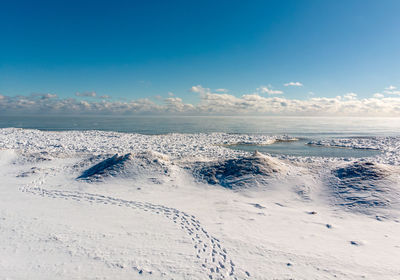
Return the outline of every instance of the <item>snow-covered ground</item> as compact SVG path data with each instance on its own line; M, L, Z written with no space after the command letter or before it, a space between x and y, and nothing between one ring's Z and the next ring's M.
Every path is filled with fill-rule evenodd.
M0 279L400 279L400 137L356 138L317 141L311 144L355 148L381 149L383 153L374 158L360 159L342 159L275 157L258 153L252 154L230 149L225 146L238 143L255 144L270 144L278 140L292 140L286 136L249 135L216 133L210 134L190 134L146 135L93 131L48 132L9 128L0 130Z

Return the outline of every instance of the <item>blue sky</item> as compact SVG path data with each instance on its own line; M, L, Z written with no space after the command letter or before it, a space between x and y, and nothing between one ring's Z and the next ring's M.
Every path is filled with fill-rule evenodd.
M1 1L0 9L0 95L12 97L17 95L44 94L57 94L59 98L77 97L76 93L96 92L97 96L108 95L113 100L126 100L148 98L156 102L173 94L190 103L199 102L199 96L189 90L198 84L213 91L221 88L229 90L229 94L236 97L257 92L257 88L267 87L272 91L282 91L281 98L305 100L311 96L332 98L352 92L356 93L358 98L368 98L390 86L400 87L400 1L394 0L371 1L365 0L305 1L129 1ZM304 86L283 86L290 82L299 82Z

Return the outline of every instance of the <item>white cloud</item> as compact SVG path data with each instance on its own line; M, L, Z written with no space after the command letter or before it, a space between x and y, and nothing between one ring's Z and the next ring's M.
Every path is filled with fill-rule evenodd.
M204 88L200 85L196 85L198 86L192 86L190 90L191 92L198 93L201 95L206 95L204 94L210 93L210 89L208 88Z
M134 100L114 101L103 99L80 100L75 98L62 98L47 95L11 96L0 95L0 113L5 114L9 113L26 114L39 114L43 113L64 114L116 114L120 115L129 114L158 114L221 115L231 115L235 114L250 115L303 115L326 116L396 116L400 117L400 97L394 96L386 97L379 93L370 98L358 98L356 94L352 93L331 98L323 97L313 97L305 100L291 99L275 96L262 96L256 93L239 96L223 93L212 93L207 89L196 86L197 90L200 94L200 101L196 104L188 104L178 97L168 97L158 104L146 98Z
M266 86L262 86L258 88L257 87L257 91L260 93L265 93L270 95L283 94L283 91L277 90L273 90Z
M44 94L42 97L43 99L56 98L58 97L57 94L53 94L47 93L49 94Z
M229 90L224 88L220 88L215 90L217 92L221 92L225 93L229 92Z
M189 113L193 111L194 110L194 106L191 104L187 104L183 103L182 99L177 97L170 97L165 99L165 105L166 107L164 108L166 112L181 113Z
M345 100L346 99L348 100L352 100L356 99L357 95L356 93L350 92L343 96Z
M57 94L45 93L47 94L33 93L31 95L32 97L36 97L42 99L46 99L57 98L58 96Z
M376 93L372 96L375 98L383 98L386 97L382 94L380 93Z
M289 99L277 97L264 97L256 94L244 95L240 97L224 94L207 94L197 107L203 112L219 114L263 114L298 115L303 115L354 116L400 116L400 98L390 98L378 99L374 98L366 99L357 99L354 95L350 95L350 99L339 96L334 98L313 98L306 100Z
M384 94L395 95L400 95L400 90L397 90L397 87L396 87L392 85L391 85L387 87L386 87L383 92Z
M75 96L88 97L95 97L97 96L96 92L92 91L82 92L77 92L79 91L75 92Z
M284 86L286 87L290 86L297 87L302 87L303 85L302 83L298 82L288 82L290 83L285 83Z
M396 95L400 95L400 90L393 90L389 91L388 90L384 91L385 94Z
M76 92L75 95L79 97L95 97L97 96L96 92L92 91L90 92Z

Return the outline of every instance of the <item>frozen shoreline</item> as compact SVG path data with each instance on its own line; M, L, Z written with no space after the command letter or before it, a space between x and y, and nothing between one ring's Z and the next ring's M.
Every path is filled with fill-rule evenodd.
M238 143L263 144L288 139L287 136L276 136L215 133L207 134L183 134L149 135L96 131L49 132L9 128L0 130L0 146L1 172L0 194L4 200L0 207L0 237L3 242L0 251L0 277L42 279L46 278L121 279L140 277L144 279L274 279L298 278L302 279L367 278L392 279L400 276L397 260L400 256L399 187L400 137L351 138L319 141L318 145L379 149L384 152L378 156L366 159L339 159L284 157L272 157L228 149L223 146ZM88 179L83 180L75 179L84 174Z

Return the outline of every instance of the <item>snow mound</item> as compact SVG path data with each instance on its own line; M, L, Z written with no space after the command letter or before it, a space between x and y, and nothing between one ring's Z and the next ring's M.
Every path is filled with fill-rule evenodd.
M253 155L245 157L223 160L215 162L197 163L194 172L195 176L201 180L213 185L220 185L226 188L237 189L266 185L268 184L268 180L274 177L287 173L288 169L286 165L280 160L262 154L256 151Z
M136 154L128 153L124 155L115 154L115 155L104 160L98 163L86 170L77 178L78 180L95 181L102 181L106 178L113 177L135 179L141 179L145 178L157 181L153 176L165 175L169 176L171 172L170 163L168 157L159 153L146 151Z
M399 187L398 189L399 170L395 167L367 161L359 161L334 169L332 172L334 178L331 184L338 205L368 213L375 211L380 208L388 208L398 204L400 200Z

